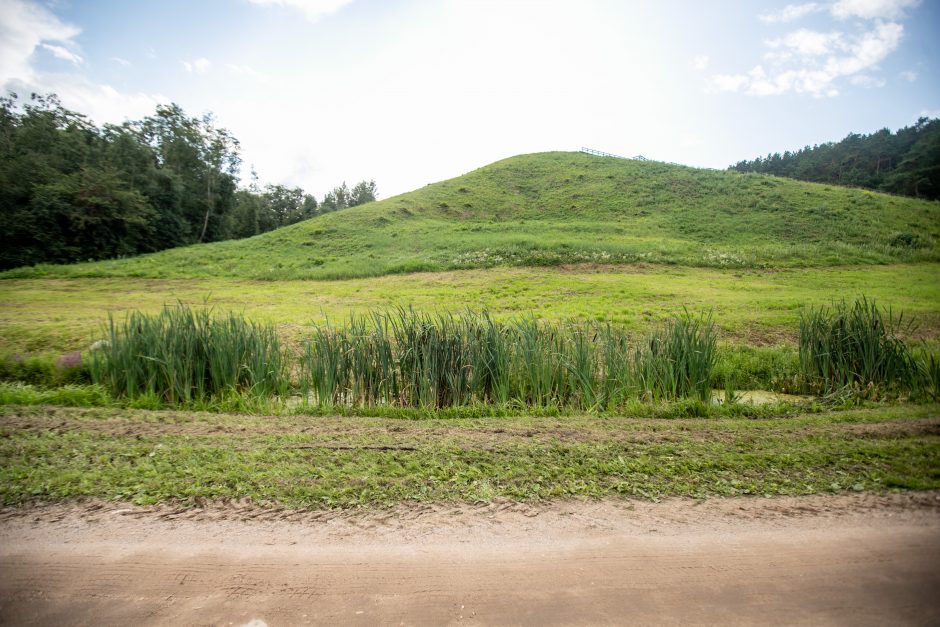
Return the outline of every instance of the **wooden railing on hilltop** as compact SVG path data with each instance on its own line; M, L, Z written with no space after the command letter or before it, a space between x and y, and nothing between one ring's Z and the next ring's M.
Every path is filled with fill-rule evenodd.
M645 161L648 159L641 155L639 155L632 157L625 157L618 155L597 150L585 147L580 148L580 152L596 156L609 157L624 159L636 160Z

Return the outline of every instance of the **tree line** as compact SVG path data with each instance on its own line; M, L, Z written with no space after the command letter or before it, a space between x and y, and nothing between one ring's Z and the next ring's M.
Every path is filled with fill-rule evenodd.
M759 157L751 161L740 161L728 169L743 172L757 172L809 181L859 187L891 193L928 199L940 199L940 120L921 117L914 125L905 127L893 133L887 128L868 135L852 133L841 141L803 147L800 151L769 154L764 158Z
M98 126L79 113L64 108L54 95L33 95L22 104L14 93L0 98L0 270L43 262L62 263L136 255L178 246L252 236L328 212L376 200L376 182L364 180L350 188L344 183L325 194L321 202L300 188L271 185L260 187L255 174L247 187L239 188L240 144L230 132L217 126L211 114L191 118L176 104L158 106L154 114L141 120Z

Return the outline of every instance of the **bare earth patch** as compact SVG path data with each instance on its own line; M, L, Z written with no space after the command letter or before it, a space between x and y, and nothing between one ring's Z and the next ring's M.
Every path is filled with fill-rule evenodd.
M458 624L880 624L938 624L940 614L940 492L774 498L670 499L659 502L619 500L588 501L572 500L532 505L499 500L484 505L410 504L365 511L305 511L257 507L247 502L209 503L197 508L145 507L99 501L0 509L0 622L19 624L250 624Z

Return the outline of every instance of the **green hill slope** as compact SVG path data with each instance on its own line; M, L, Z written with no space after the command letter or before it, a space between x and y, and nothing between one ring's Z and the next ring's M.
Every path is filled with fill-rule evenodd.
M584 262L611 263L640 262L720 267L782 267L940 260L940 203L752 174L695 169L681 166L558 152L511 157L462 176L381 201L322 216L249 239L185 247L135 258L62 266L40 266L6 272L2 277L45 276L234 277L264 279L349 278L405 272L505 265L553 265Z

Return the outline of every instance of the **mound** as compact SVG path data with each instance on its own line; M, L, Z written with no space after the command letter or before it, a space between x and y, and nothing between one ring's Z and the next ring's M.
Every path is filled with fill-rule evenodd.
M699 169L663 163L590 156L582 153L552 152L511 157L467 174L388 199L321 216L249 239L191 246L133 258L63 266L39 266L6 272L2 277L51 276L226 277L260 279L335 279L501 265L546 266L576 263L648 263L719 267L794 267L940 260L940 203L754 174Z

